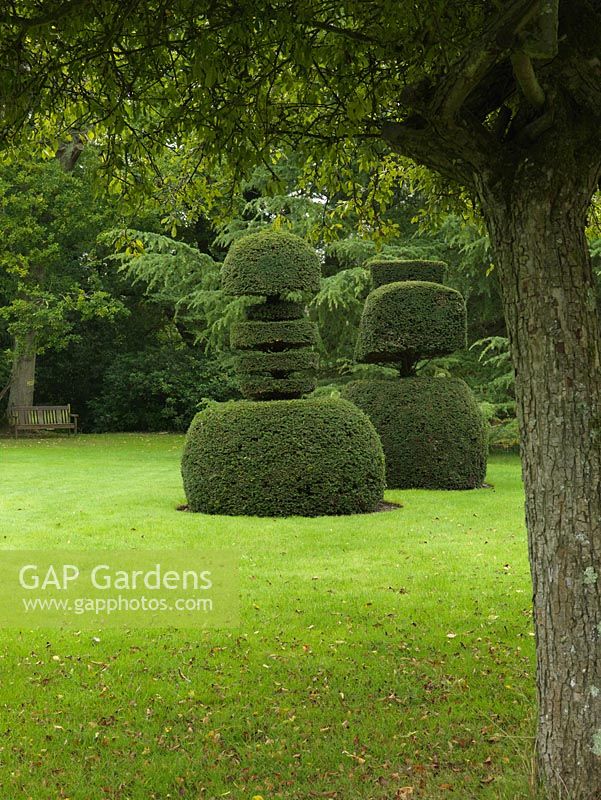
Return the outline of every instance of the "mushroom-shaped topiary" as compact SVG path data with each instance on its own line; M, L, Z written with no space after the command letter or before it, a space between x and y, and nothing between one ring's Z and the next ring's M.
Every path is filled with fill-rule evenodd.
M367 298L361 320L356 347L356 361L367 363L397 363L403 374L410 374L418 360L447 354L466 346L466 307L462 295L454 289L430 282L405 281L383 285L371 292Z
M402 378L394 381L368 380L351 382L343 389L342 396L356 403L370 418L382 438L386 459L387 484L389 488L473 488L481 485L484 478L487 448L484 424L478 407L467 385L461 381L445 378L412 377L419 360L448 354L466 346L466 307L460 293L438 282L414 279L425 276L441 279L444 266L441 262L374 262L370 264L377 287L369 295L365 304L356 346L356 359L361 362L396 365Z
M299 237L289 233L270 231L265 231L260 233L250 234L236 241L229 250L222 268L222 288L228 294L240 296L251 295L281 297L292 292L301 292L314 294L319 290L321 273L319 260L314 250Z
M442 284L444 279L446 264L440 261L408 260L388 260L370 259L366 264L369 268L372 276L374 288L390 283L404 281L425 281Z

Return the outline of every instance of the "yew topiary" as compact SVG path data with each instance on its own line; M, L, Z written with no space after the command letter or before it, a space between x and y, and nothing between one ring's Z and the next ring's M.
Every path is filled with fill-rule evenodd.
M446 267L446 263L439 261L415 260L384 260L372 259L366 263L370 270L372 277L374 288L390 283L404 281L424 281L443 284Z
M273 352L253 351L241 352L236 360L236 366L239 374L268 373L279 375L286 372L308 370L314 371L318 364L318 354L306 348L300 348Z
M311 348L316 343L317 331L315 324L306 319L304 304L286 298L292 292L306 294L313 293L319 288L320 266L315 252L300 238L288 233L267 231L247 236L234 244L226 257L222 271L222 286L226 292L236 295L261 296L261 301L247 307L246 319L232 326L231 343L233 348L243 352L237 362L240 390L245 398L259 400L295 398L311 392L315 387L314 370L316 366L316 358ZM244 356L244 351L252 351L251 355Z
M272 296L281 297L291 292L300 292L314 294L319 290L321 273L319 260L314 250L298 236L286 232L265 231L253 234L249 234L232 245L223 264L221 279L223 290L228 294L241 296L246 295Z
M273 321L301 319L304 315L304 307L302 303L282 300L275 298L248 307L246 312L248 320L259 321Z
M360 324L355 355L357 361L367 363L397 363L404 366L404 371L410 372L417 361L423 358L445 355L466 346L466 309L464 299L458 291L436 283L417 281L408 281L386 284L372 291L366 301Z
M267 351L285 350L315 345L317 338L317 329L314 323L305 319L272 322L264 321L244 321L233 324L231 331L231 346L237 350L254 350L259 349Z
M480 487L486 477L487 431L480 410L470 389L462 380L450 378L430 378L414 377L395 380L365 380L349 382L344 388L341 396L351 401L367 414L380 436L386 459L386 478L388 488L465 489Z
M298 237L272 233L244 239L228 256L223 273L224 288L234 294L258 294L264 299L247 309L247 319L232 327L231 344L238 351L237 370L241 392L249 400L212 406L197 415L187 435L182 462L182 475L190 509L197 512L242 515L272 516L345 514L374 511L384 491L384 457L379 437L366 415L348 401L327 399L298 399L314 389L317 354L311 349L317 338L317 326L304 317L304 307L285 298L289 290L314 291L319 283L319 265L314 254Z
M214 405L197 414L187 436L182 462L182 476L190 510L212 514L270 516L307 516L351 514L374 511L384 492L384 457L379 437L365 414L345 399L297 399L261 402L241 401Z
M356 358L359 362L393 364L399 369L401 378L393 381L369 380L351 382L343 389L343 396L353 402L367 414L381 437L386 458L387 485L391 488L436 488L455 489L474 488L481 485L485 475L487 448L485 425L477 403L466 384L460 380L413 377L418 360L449 354L466 346L466 310L464 300L460 293L435 281L414 279L426 277L441 280L444 268L443 262L387 262L375 261L370 264L376 286L366 300L356 345Z
M315 380L313 375L287 371L284 375L280 374L259 374L239 375L239 388L243 397L259 400L294 399L311 393L315 387Z

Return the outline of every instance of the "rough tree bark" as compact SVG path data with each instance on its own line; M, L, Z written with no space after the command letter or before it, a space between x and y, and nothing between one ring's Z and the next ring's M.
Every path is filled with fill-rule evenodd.
M584 167L579 170L572 159L547 164L545 169L528 160L508 181L480 188L503 290L505 313L516 372L516 396L522 436L522 450L536 636L539 714L537 747L540 776L554 799L595 800L601 798L601 560L601 333L592 270L584 233L591 196L601 171L601 160L591 166L583 152Z
M25 406L33 404L35 385L36 348L36 332L30 332L23 337L15 340L13 346L13 362L11 376L11 382L8 403L8 407L15 406Z

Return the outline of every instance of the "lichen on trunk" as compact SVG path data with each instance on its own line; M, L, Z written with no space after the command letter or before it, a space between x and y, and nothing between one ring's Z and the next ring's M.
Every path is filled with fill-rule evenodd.
M585 235L586 214L597 175L595 170L571 177L552 168L511 182L511 187L481 185L480 189L503 291L506 318L516 374L516 397L522 437L522 454L536 638L539 713L537 745L540 776L552 797L598 800L601 795L601 593L601 333L592 271Z

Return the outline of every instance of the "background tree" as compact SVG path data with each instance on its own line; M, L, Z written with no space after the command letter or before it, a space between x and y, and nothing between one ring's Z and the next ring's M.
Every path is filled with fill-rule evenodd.
M34 396L37 355L66 347L72 336L77 320L113 316L123 310L121 304L100 288L86 262L86 251L94 245L95 238L109 218L107 208L95 200L91 183L86 177L82 164L75 172L66 170L59 158L43 161L31 161L25 158L0 167L0 226L3 232L0 260L3 269L0 316L12 341L10 351L12 360L8 405L32 405Z
M116 1L79 5L42 0L5 11L0 19L0 61L4 136L13 136L37 122L39 131L97 123L107 131L108 152L120 180L139 187L151 185L139 167L155 142L190 142L183 166L198 171L200 164L221 162L224 182L285 146L307 154L306 167L332 185L345 181L348 156L379 164L373 197L387 197L387 187L400 174L390 150L439 174L449 187L464 187L482 209L495 255L516 375L516 400L522 436L527 521L534 588L539 698L538 765L551 796L587 800L601 796L601 706L593 690L601 684L601 586L598 575L601 540L601 451L598 444L601 413L601 338L591 263L585 239L586 216L601 173L601 7L597 0L530 0L410 3L340 2L206 4L184 0L128 3L126 14Z

